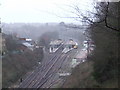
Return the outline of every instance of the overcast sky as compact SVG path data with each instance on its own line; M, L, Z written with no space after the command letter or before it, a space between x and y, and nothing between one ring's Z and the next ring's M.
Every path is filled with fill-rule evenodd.
M3 22L11 23L9 22L24 22L28 23L33 22L38 22L42 23L51 22L62 22L60 21L69 22L77 22L73 19L63 18L57 17L59 16L64 17L68 16L72 16L73 15L68 12L73 10L68 6L71 5L75 5L79 3L79 7L84 11L84 10L88 10L92 8L92 5L90 5L90 0L0 0L1 5L0 6L0 12L1 10L0 15L2 23Z

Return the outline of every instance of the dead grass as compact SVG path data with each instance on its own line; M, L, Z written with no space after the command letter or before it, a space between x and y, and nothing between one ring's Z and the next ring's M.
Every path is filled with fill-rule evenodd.
M97 85L97 83L94 79L92 75L93 69L93 62L92 61L88 61L86 62L85 62L79 65L73 70L72 75L68 77L64 85L63 84L63 88L89 88L95 86L93 85Z
M93 76L92 74L93 70L93 61L89 61L85 62L79 65L75 68L74 69L72 72L72 75L68 77L66 81L62 87L63 88L118 88L118 81L119 80L115 79L108 80L100 84L101 83L96 82L96 81Z

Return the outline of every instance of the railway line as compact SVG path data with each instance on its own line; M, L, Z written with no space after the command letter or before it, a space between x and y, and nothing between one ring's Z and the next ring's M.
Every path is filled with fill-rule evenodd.
M52 65L47 66L43 72L43 74L42 72L40 76L43 76L41 77L37 76L39 77L35 80L37 80L36 83L35 83L28 88L32 87L35 88L37 87L37 89L40 85L41 87L41 82L45 80L47 77L47 75L51 70L54 65L60 57L61 55L57 57L53 63L50 64Z
M52 63L52 62L57 56L61 51L62 46L61 46L58 51L57 51L55 55L52 55L52 58L50 60L46 60L46 59L42 61L45 61L40 64L42 65L40 65L35 69L37 70L35 70L30 74L29 74L25 80L19 85L19 88L24 87L26 86L27 82L31 80L31 77L34 77L42 71L44 71L45 67L51 63ZM48 61L48 62L47 63L47 61Z
M36 68L36 70L27 77L19 86L19 88L39 88L45 84L43 83L45 83L52 77L53 77L58 70L62 65L62 62L66 59L67 55L66 54L62 54L61 51L62 45L57 52L56 50L56 54L52 57L54 58L51 58L48 62L41 64L43 65L38 66L38 68Z
M43 59L43 63L42 61L41 63L32 73L28 75L26 79L24 80L23 81L19 86L19 88L44 88L42 87L47 88L48 86L48 88L52 86L57 80L58 83L59 79L60 78L54 78L57 76L59 77L59 75L57 75L58 71L60 70L64 62L66 62L67 59L69 59L69 54L70 56L71 52L67 51L67 55L66 53L63 53L63 48L66 48L66 46L70 48L68 49L73 48L75 48L75 44L71 42L73 42L74 41L70 41L70 43L64 45L60 43L62 43L61 40L57 40L59 41L55 41L58 43L56 45L54 41L54 44L53 42L49 45L51 46L50 49L50 54L49 52L50 57L48 59L48 57ZM56 51L54 53L54 46L55 48L57 47ZM53 49L53 53L52 51Z
M61 69L62 65L67 58L68 56L65 54L63 54L63 57L59 59L59 60L55 65L54 67L56 68L51 69L54 71L50 72L53 74L53 78L52 76L49 80L46 81L46 85L40 86L43 88L44 87L45 89L48 85L49 87L49 83L53 84L52 83L51 81L56 81L56 80L55 76L60 69Z

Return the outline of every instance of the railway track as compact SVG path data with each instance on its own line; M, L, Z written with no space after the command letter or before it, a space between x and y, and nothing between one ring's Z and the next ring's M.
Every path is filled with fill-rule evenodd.
M56 80L55 82L55 80L51 83L50 84L48 87L43 87L46 88L50 88L60 81L62 80L60 79Z
M61 68L63 64L68 57L70 55L65 55L63 59L62 58L60 63L59 61L57 65L57 68L54 69L53 73L54 71L53 75L54 74L53 78L52 76L48 82L47 80L48 84L48 85L43 86L42 88L46 88L50 85L49 84L52 84L51 81L55 81L54 78L55 80L55 76ZM50 83L49 82L50 81Z
M41 66L38 66L38 68L25 79L19 86L19 88L26 88L30 85L32 81L35 82L34 80L35 80L37 76L41 75L41 71L42 72L46 71L44 70L48 68L45 66L48 66L53 62L55 58L57 58L57 56L56 55L60 53L60 50L58 50L51 60L48 60L50 61L46 63ZM48 74L43 75L46 76ZM60 54L59 58L61 56ZM47 73L49 71L48 69ZM57 59L55 60L57 61ZM61 47L62 47L62 46L61 45ZM54 62L54 64L55 64L55 63ZM52 65L53 65L53 64L52 63ZM37 81L37 80L36 79L36 81Z
M54 65L57 65L53 67L56 67L52 69L50 73L51 74L52 72L53 76L54 77L49 78L49 80L46 81L46 83L49 82L50 79L55 80L54 79L54 78L58 70L61 68L62 64L67 57L67 55L63 55L63 57L59 59L59 61ZM42 88L43 84L41 85L40 85L36 88ZM48 75L47 78L49 75L48 73Z
M44 71L41 73L41 75L40 75L36 78L36 82L34 84L32 84L29 86L30 89L31 87L36 88L38 86L40 82L42 82L42 80L45 78L46 75L49 73L50 70L51 70L51 68L54 66L55 63L57 62L58 58L60 58L62 56L61 55L58 57L55 60L54 62L51 62L51 65L49 65L48 67L46 66L46 68L44 69ZM49 66L51 66L49 67ZM42 77L41 77L42 76Z
M48 80L49 83L46 85L41 86L41 88L50 88L56 84L56 83L61 81L61 79L53 79L56 77L49 78L51 79L50 83ZM56 68L57 71L60 70L64 63L65 62L69 60L70 59L72 59L70 57L74 51L77 51L75 50L71 53L70 51L68 54L67 53L65 58L64 61L61 62L61 64L59 64L60 66L57 70ZM65 80L62 80L62 81L64 85ZM65 59L66 59L66 60L65 61Z
M43 67L44 67L50 63L56 56L58 54L62 51L58 50L54 56L52 56L52 58L47 62L46 63L42 62L42 64L37 67L35 71L34 71L30 74L29 74L25 80L19 85L19 87L23 87L21 84L25 85L25 82L30 79L31 76L35 76L33 75L42 69L43 71Z

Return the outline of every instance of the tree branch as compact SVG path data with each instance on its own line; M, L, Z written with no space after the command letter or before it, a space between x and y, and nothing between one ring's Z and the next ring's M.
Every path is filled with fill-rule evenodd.
M116 31L118 31L120 30L113 27L109 26L107 21L109 9L109 1L107 5L106 8L107 6L106 10L105 21L105 25L106 27Z

